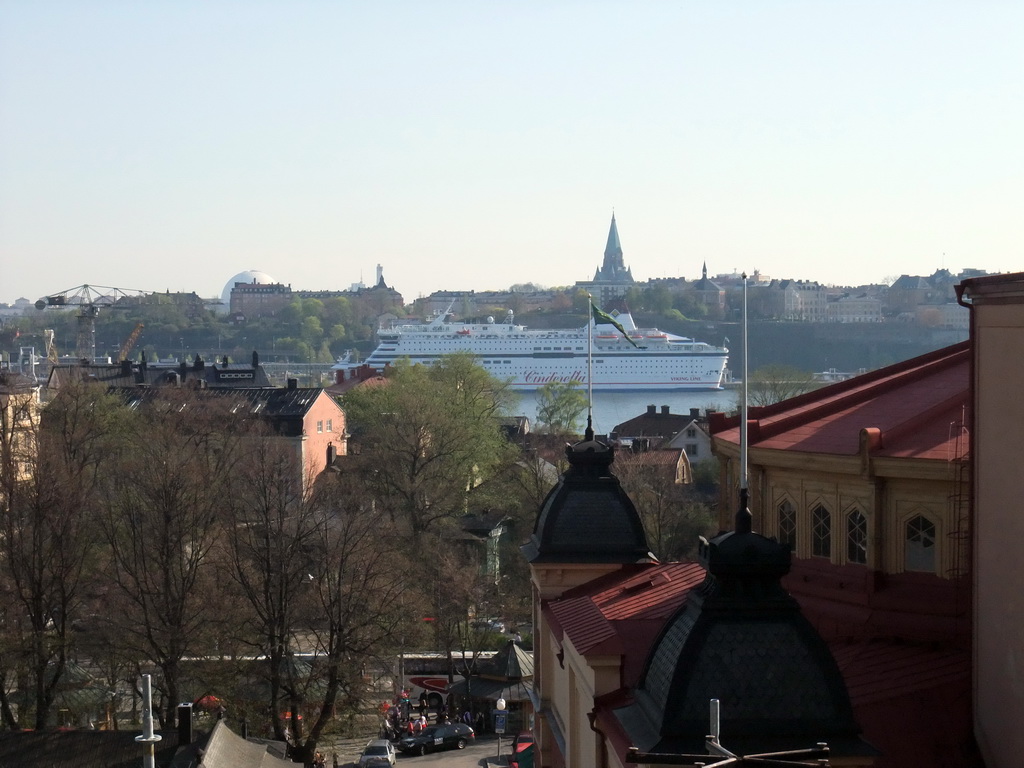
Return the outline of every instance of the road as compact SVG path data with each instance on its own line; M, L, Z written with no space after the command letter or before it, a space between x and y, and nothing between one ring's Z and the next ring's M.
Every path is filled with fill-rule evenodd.
M478 739L463 750L449 750L434 752L421 756L405 756L399 751L397 768L434 768L438 766L449 768L495 768L507 766L507 756L511 748L511 738L504 738L501 745L502 755L500 762L497 757L498 741L492 735ZM344 765L353 765L353 763L344 763Z

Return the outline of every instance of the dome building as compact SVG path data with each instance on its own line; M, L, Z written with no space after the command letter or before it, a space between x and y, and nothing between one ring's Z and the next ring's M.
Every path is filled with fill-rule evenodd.
M217 311L220 314L228 314L231 310L232 291L234 290L236 284L257 285L278 285L277 280L266 273L259 270L246 270L235 275L226 282L220 296L221 304Z

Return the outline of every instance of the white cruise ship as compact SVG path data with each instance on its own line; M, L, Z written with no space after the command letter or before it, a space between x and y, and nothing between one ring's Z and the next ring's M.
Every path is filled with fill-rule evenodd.
M525 326L515 324L511 310L503 323L490 318L484 323L452 322L447 312L424 324L406 324L378 330L379 345L364 363L379 371L403 357L414 363L432 364L444 355L459 352L471 352L488 372L519 390L535 389L554 381L587 385L589 327L564 330L530 330ZM655 329L638 329L628 311L616 317L636 347L611 325L597 324L593 326L593 391L619 391L721 389L728 350Z

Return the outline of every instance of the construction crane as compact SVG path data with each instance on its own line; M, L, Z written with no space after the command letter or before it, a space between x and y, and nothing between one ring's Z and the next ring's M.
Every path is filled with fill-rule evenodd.
M52 329L44 329L44 341L47 359L52 364L57 364L58 360L58 350L55 341L55 331Z
M46 296L35 302L35 307L40 311L48 308L63 309L77 307L77 327L76 354L79 360L95 361L95 320L101 309L112 307L122 299L146 295L146 291L85 284Z
M145 325L141 322L138 322L133 330L122 345L119 352L118 361L123 361L127 359L129 354L134 347L139 336Z

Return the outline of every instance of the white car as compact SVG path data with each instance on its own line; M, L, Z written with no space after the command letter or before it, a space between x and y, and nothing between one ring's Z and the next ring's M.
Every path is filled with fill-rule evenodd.
M396 762L396 753L395 748L390 741L382 739L370 740L359 757L357 765L361 768L369 766L395 766Z

